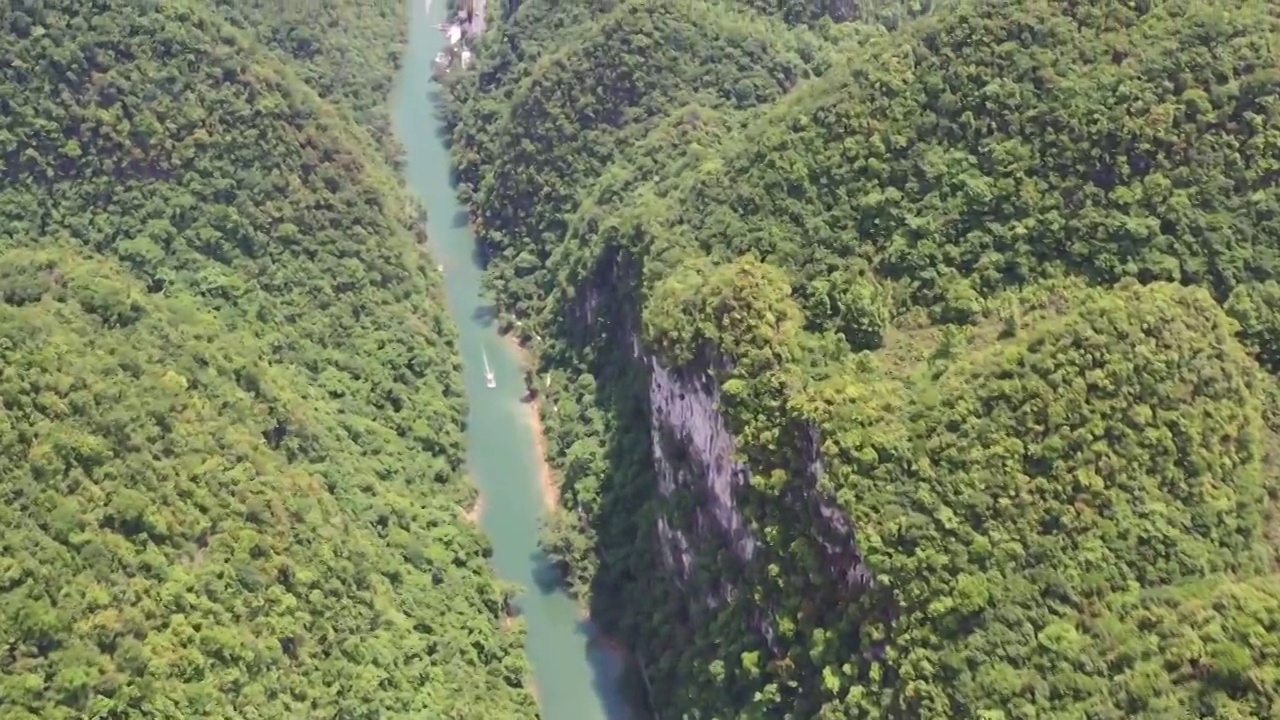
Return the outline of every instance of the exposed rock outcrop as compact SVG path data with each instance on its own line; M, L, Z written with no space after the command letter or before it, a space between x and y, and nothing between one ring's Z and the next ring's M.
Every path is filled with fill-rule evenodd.
M718 385L709 374L666 368L658 359L645 354L638 339L633 339L634 355L649 368L649 394L654 468L661 496L672 501L657 520L657 533L663 561L681 588L691 589L696 557L726 546L733 557L747 568L759 553L761 545L740 504L739 495L752 473L738 457L738 445L719 409L721 397ZM785 497L793 509L808 519L814 542L821 548L826 571L850 596L875 583L858 550L855 533L847 514L817 490L817 480L823 471L820 434L810 427L804 434L805 476ZM704 590L705 596L689 598L715 606L732 601L740 590L722 577L703 577L695 584L715 591ZM776 608L762 607L753 609L758 629L775 652ZM682 504L673 501L679 488L694 499L691 515L680 516Z

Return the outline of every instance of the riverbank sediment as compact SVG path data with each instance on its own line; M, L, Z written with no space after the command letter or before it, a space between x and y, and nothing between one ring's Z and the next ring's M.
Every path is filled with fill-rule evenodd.
M471 524L478 525L484 508L484 497L478 495L474 503L469 509L465 511L464 516Z
M541 405L531 391L526 403L530 428L539 459L538 477L548 513L561 511L559 504L559 481L547 455L547 442L541 417ZM579 609L581 621L591 626L591 641L620 667L627 666L632 661L631 652L623 642L603 632L591 617L591 610L580 602ZM529 352L514 333L504 333L503 337L520 362L521 369L536 370Z
M559 512L560 489L559 481L549 460L546 438L541 416L541 405L532 392L528 398L523 404L527 410L526 420L530 426L539 460L538 476L541 495L548 514ZM508 333L502 336L519 360L520 367L525 370L535 370L529 353L514 334Z
M558 512L560 507L559 503L560 493L559 483L549 462L544 431L542 423L540 407L536 401L530 401L528 405L528 418L535 440L535 444L539 458L539 485L544 503L549 514Z

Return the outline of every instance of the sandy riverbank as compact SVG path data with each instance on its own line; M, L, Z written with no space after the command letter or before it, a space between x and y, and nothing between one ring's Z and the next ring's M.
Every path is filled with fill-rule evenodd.
M559 508L559 483L549 462L539 402L535 400L524 403L527 414L526 419L532 430L539 461L539 484L545 507L548 512L556 512ZM528 369L532 365L528 353L512 333L503 336L518 357L522 368Z
M476 500L470 509L466 511L464 515L467 520L473 524L479 524L480 518L483 511L483 496L478 496Z
M539 481L544 502L549 513L559 511L559 488L558 481L548 460L545 435L541 418L541 406L536 400L524 403L527 420L531 426L539 459ZM589 609L584 606L579 606L581 620L593 625L595 629L591 636L591 643L608 655L621 667L630 660L630 652L624 644L600 631L591 619ZM531 368L531 359L527 351L520 343L514 334L507 334L503 337L517 355L522 368ZM540 691L535 683L531 683L530 688L536 700Z

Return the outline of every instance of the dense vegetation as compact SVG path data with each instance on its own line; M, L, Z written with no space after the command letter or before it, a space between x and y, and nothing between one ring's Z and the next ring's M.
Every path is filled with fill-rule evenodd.
M325 75L324 64L276 54L202 2L131 3L47 1L7 7L0 34L0 505L0 715L7 718L497 718L536 717L519 631L503 630L507 594L487 569L488 543L462 516L475 494L462 475L462 404L453 336L434 276L417 248L414 208L368 134L352 117L375 117L395 64L316 88L303 81ZM264 20L281 4L219 3L220 8ZM333 16L349 19L359 3L329 3Z
M312 3L294 3L275 0L210 0L223 16L235 25L253 34L257 40L290 61L297 76L338 107L351 114L356 123L372 132L391 162L398 162L398 146L392 134L386 98L390 95L399 60L399 49L405 40L409 17L407 3L391 2L364 3L348 0L328 0Z
M1276 377L1280 364L1280 190L1280 14L1261 0L1061 3L1044 0L933 3L525 2L489 39L476 70L451 80L456 162L480 229L503 314L532 347L564 504L546 539L595 617L637 652L664 718L1274 718L1280 711L1280 586L1276 579ZM710 460L657 421L649 392L657 365L686 380L682 393L707 383L751 478L732 494L755 550L708 524ZM685 481L660 493L653 450ZM690 541L689 562L673 567L672 527ZM836 518L846 518L853 532L832 543Z

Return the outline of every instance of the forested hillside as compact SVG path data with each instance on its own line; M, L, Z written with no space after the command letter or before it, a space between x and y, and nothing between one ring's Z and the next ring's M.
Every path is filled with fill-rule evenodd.
M289 61L295 74L340 109L350 112L358 125L369 130L383 147L388 160L398 162L398 145L393 137L386 101L391 92L399 60L399 53L406 36L409 15L407 4L398 2L357 2L353 0L329 0L299 3L274 0L208 0L228 21L252 34L257 40Z
M519 631L503 629L507 595L487 569L488 544L462 515L475 493L462 475L462 400L452 330L439 299L439 282L417 248L415 208L375 146L383 91L391 86L398 35L374 42L380 25L362 25L350 52L380 52L350 78L308 85L326 72L325 62L286 57L223 17L227 11L305 42L307 18L271 15L280 3L178 1L153 3L47 1L6 6L0 36L0 490L0 716L8 718L441 718L485 720L536 717ZM350 19L358 3L329 3L321 15Z
M597 620L636 651L663 718L1270 718L1280 711L1280 583L1276 579L1276 373L1280 356L1280 190L1280 12L1262 0L1062 3L1045 0L928 3L616 2L526 2L491 35L475 71L450 79L456 160L490 263L490 279L505 320L530 346L563 503L546 541Z
M577 185L599 174L620 153L644 135L641 131L665 110L687 101L716 106L750 107L777 98L810 73L809 64L822 64L816 42L805 43L806 36L789 33L781 23L751 22L749 14L728 11L704 0L677 0L665 3L625 3L582 27L564 32L581 35L577 43L530 58L527 65L510 69L507 82L494 91L506 105L502 116L485 114L486 102L478 100L463 128L473 135L459 148L458 163L477 213L482 215L486 251L501 257L493 279L500 295L536 306L541 288L551 281L544 263L565 233L565 219L573 210ZM537 36L537 27L526 33L514 26L500 40L522 48ZM507 157L507 162L486 165L473 147ZM703 46L708 62L692 61L684 47ZM592 120L584 127L579 112L589 112ZM477 89L461 86L458 93L476 93Z

